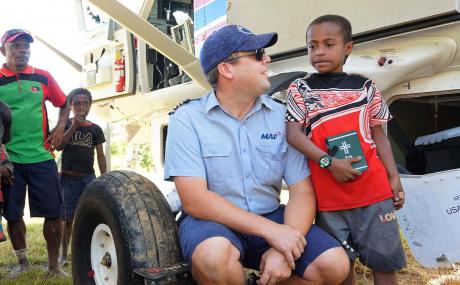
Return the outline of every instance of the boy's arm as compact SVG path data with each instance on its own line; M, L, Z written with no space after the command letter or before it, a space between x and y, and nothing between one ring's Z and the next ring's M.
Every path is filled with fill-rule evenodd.
M381 125L377 125L372 127L371 128L371 135L373 140L376 145L378 155L384 166L386 170L394 196L393 201L394 206L396 210L398 210L403 207L404 201L404 193L391 148L391 145Z
M295 122L286 122L287 135L287 139L288 143L310 159L318 163L321 157L328 153L326 153L318 147L304 134L302 124ZM342 183L354 180L356 177L361 175L360 171L353 168L351 164L360 161L362 157L355 157L353 158L339 159L333 158L331 166L328 168L336 180Z
M103 145L102 143L97 145L96 146L97 159L99 168L101 174L103 174L107 172L107 168L106 159L103 150Z
M66 130L63 136L61 143L56 149L58 150L62 150L69 142L76 131L81 125L84 121L84 118L80 117L82 116L75 115L75 116L72 120L71 118L72 122L70 128Z

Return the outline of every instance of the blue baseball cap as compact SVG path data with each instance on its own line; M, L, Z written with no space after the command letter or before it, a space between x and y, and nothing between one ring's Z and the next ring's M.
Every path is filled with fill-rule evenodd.
M1 38L1 45L4 46L6 42L12 42L16 40L17 38L22 37L28 41L30 43L32 43L34 41L32 36L30 32L26 30L22 29L12 29L7 31L6 31L4 35Z
M247 29L238 25L226 25L210 35L205 41L200 52L200 59L202 70L206 74L212 69L235 52L242 51L251 51L272 46L277 42L278 37L277 33L270 33L255 35Z

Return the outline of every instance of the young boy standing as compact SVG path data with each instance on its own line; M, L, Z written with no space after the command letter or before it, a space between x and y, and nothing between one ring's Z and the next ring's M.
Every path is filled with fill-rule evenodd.
M314 20L307 29L307 44L310 62L317 72L296 80L290 86L287 94L287 139L290 144L309 158L312 179L316 194L318 206L316 223L337 239L345 248L352 262L359 256L360 262L373 270L374 284L397 284L396 272L407 265L399 234L399 229L394 212L402 207L404 202L404 194L393 156L390 144L381 125L390 120L391 116L387 107L374 83L365 77L343 73L343 65L353 48L351 26L347 19L336 15L325 15ZM326 141L332 138L342 137L352 131L356 133L356 148L361 148L363 156L340 159L333 157L338 151L344 151L343 147L328 149ZM368 165L364 172L354 168L352 164L362 161ZM354 284L354 272L353 268L344 284ZM387 214L392 217L389 221L383 217Z
M67 250L71 235L73 218L77 203L84 189L95 177L94 168L94 149L96 149L98 165L101 174L106 173L106 160L103 151L103 144L105 140L104 134L101 128L96 124L91 122L86 119L91 107L92 99L91 93L86 89L82 88L78 88L73 90L69 93L68 98L74 117L68 120L65 127L66 131L60 149L63 149L62 156L61 179L61 183L64 193L64 217L65 221L64 236L61 242L61 255L59 259L60 266L67 264Z
M0 188L0 242L3 242L7 240L6 236L4 233L2 223L2 218L1 214L4 200L3 195L3 184L12 185L13 181L13 166L8 157L4 144L10 141L10 131L12 119L10 108L4 103L0 101L0 181L1 179Z

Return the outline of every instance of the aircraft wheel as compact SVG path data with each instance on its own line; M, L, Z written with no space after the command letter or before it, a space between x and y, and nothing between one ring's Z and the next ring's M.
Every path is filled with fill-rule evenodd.
M177 226L172 213L163 195L154 184L142 176L133 172L125 171L113 171L100 176L87 186L79 201L76 211L72 236L72 274L74 284L144 284L142 279L133 273L133 269L151 267L164 267L180 262L180 252L177 236Z

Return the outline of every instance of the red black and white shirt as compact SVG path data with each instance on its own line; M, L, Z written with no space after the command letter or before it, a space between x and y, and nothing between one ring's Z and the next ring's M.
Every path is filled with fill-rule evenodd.
M314 144L327 153L326 138L354 130L358 135L364 155L368 165L368 169L354 181L346 183L338 183L328 169L321 169L318 164L310 160L309 164L311 171L311 175L317 198L319 211L330 211L356 208L373 204L392 197L392 193L385 168L377 155L376 147L371 137L371 127L376 126L388 121L392 118L387 107L374 83L370 80L361 76L342 73L329 73L321 74L308 74L305 78L297 79L289 86L287 94L287 104L286 121L302 123L305 128L306 134Z

